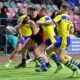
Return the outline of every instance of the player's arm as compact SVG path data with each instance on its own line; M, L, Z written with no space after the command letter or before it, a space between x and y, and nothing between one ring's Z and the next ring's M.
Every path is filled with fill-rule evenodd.
M39 32L39 28L37 24L32 20L28 20L28 22L30 25L32 29L34 35L35 35Z
M71 27L70 30L70 34L73 34L74 32L74 27Z
M42 18L37 21L36 23L41 26L44 25L45 26L49 26L54 24L52 19L49 17L45 17L47 18Z
M16 30L18 30L26 24L30 24L31 28L32 28L33 34L37 34L39 30L39 26L38 28L34 21L30 20L30 18L26 17L27 18L23 18L25 19L16 26L15 27Z
M23 27L24 23L23 25L21 21L19 24L15 26L15 28L18 32L20 28Z
M50 20L49 21L41 22L39 21L35 22L39 25L42 25L49 26L54 24L52 20Z
M27 22L29 19L29 17L25 17L22 21L18 20L20 21L18 25L15 26L15 29L18 30L26 24L28 24L28 22Z
M74 33L74 26L71 22L70 27L69 31L71 35L72 34Z

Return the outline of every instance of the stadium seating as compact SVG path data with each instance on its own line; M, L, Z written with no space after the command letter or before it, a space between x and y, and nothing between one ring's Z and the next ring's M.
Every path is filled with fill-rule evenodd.
M32 0L24 0L24 3L19 2L18 4L18 2L16 3L13 1L9 2L9 1L4 2L0 2L0 10L3 6L3 5L8 7L8 12L6 13L8 18L7 20L10 26L11 24L12 26L12 22L13 24L16 17L17 18L16 15L19 16L19 14L17 14L19 10L19 9L23 11L22 12L26 11L26 8L28 8L28 6L32 6L34 4L30 1ZM72 11L71 17L73 21L75 28L75 33L77 33L77 36L80 37L80 17L79 13L80 15L79 8L77 7L75 7L75 11ZM48 13L51 17L52 12L54 12L54 10L58 10L58 6L55 4L50 3L46 2L42 3L44 4L36 4L36 6L38 9L39 10L41 6L44 7L46 7L48 9ZM74 0L66 0L67 3L71 6L76 5L77 2L75 2L76 0L72 1ZM79 14L75 15L74 12L76 11L77 13L77 10ZM1 18L0 17L0 22L1 22ZM14 25L18 22L17 21L16 19L16 23ZM62 1L64 2L65 0ZM79 2L78 4L80 4ZM2 24L1 26L3 26ZM35 0L35 1L36 1L37 0ZM47 0L45 0L45 1L46 1ZM80 0L77 0L78 1ZM70 3L70 1L71 1L71 2ZM78 5L77 4L77 6L78 6ZM74 7L73 6L73 8L74 8ZM0 24L1 24L1 23L0 23Z

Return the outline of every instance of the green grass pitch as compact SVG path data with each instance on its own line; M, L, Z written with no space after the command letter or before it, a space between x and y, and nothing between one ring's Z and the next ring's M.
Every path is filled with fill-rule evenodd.
M13 68L18 64L18 62L14 62L10 67L9 69L8 67L8 69L4 67L4 64L6 63L1 63L0 61L0 80L80 80L80 75L79 75L75 78L69 77L72 75L72 71L69 69L65 67L64 68L64 69L59 72L60 73L54 74L55 69L56 71L56 67L55 62L54 64L51 60L51 64L53 66L46 72L35 72L34 68L35 64L34 62L30 62L27 66L26 68L18 69Z

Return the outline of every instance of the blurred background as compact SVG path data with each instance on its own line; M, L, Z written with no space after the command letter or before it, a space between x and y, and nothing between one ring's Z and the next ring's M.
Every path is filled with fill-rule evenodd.
M16 46L17 42L17 36L15 35L7 35L6 33L6 29L5 31L6 26L13 26L13 27L18 24L18 17L24 14L26 14L28 6L29 7L34 5L38 8L36 9L40 9L41 6L46 7L48 11L48 15L51 16L53 15L55 11L59 11L59 10L61 6L61 4L65 2L69 4L70 7L69 14L73 22L74 26L74 34L71 35L72 41L71 45L68 51L69 52L76 53L74 52L79 53L80 53L80 0L0 0L0 51L4 52L3 53L7 54L14 50Z

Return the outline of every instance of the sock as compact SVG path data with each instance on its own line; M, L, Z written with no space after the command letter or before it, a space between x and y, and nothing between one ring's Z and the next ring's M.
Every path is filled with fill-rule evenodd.
M9 63L12 63L12 60L8 60Z
M36 67L40 67L40 64L38 60L36 60Z
M29 53L27 53L26 59L28 59L26 60L30 59Z
M61 62L65 65L65 66L69 68L73 71L77 71L77 68L73 65L75 64L73 64L68 60L66 59Z
M22 58L22 64L26 64L26 59L24 58Z
M51 66L49 62L47 63L46 64L47 69L48 68L52 67Z
M56 65L59 66L61 65L61 62L60 62L58 57L57 54L52 54L50 58L54 61L55 61Z
M80 63L76 61L76 60L71 57L67 55L68 57L68 59L69 61L80 69Z
M44 59L41 57L39 57L38 60L41 65L41 69L44 71L48 70L47 69Z
M80 63L75 60L76 59L71 59L70 62L75 65L80 69Z

